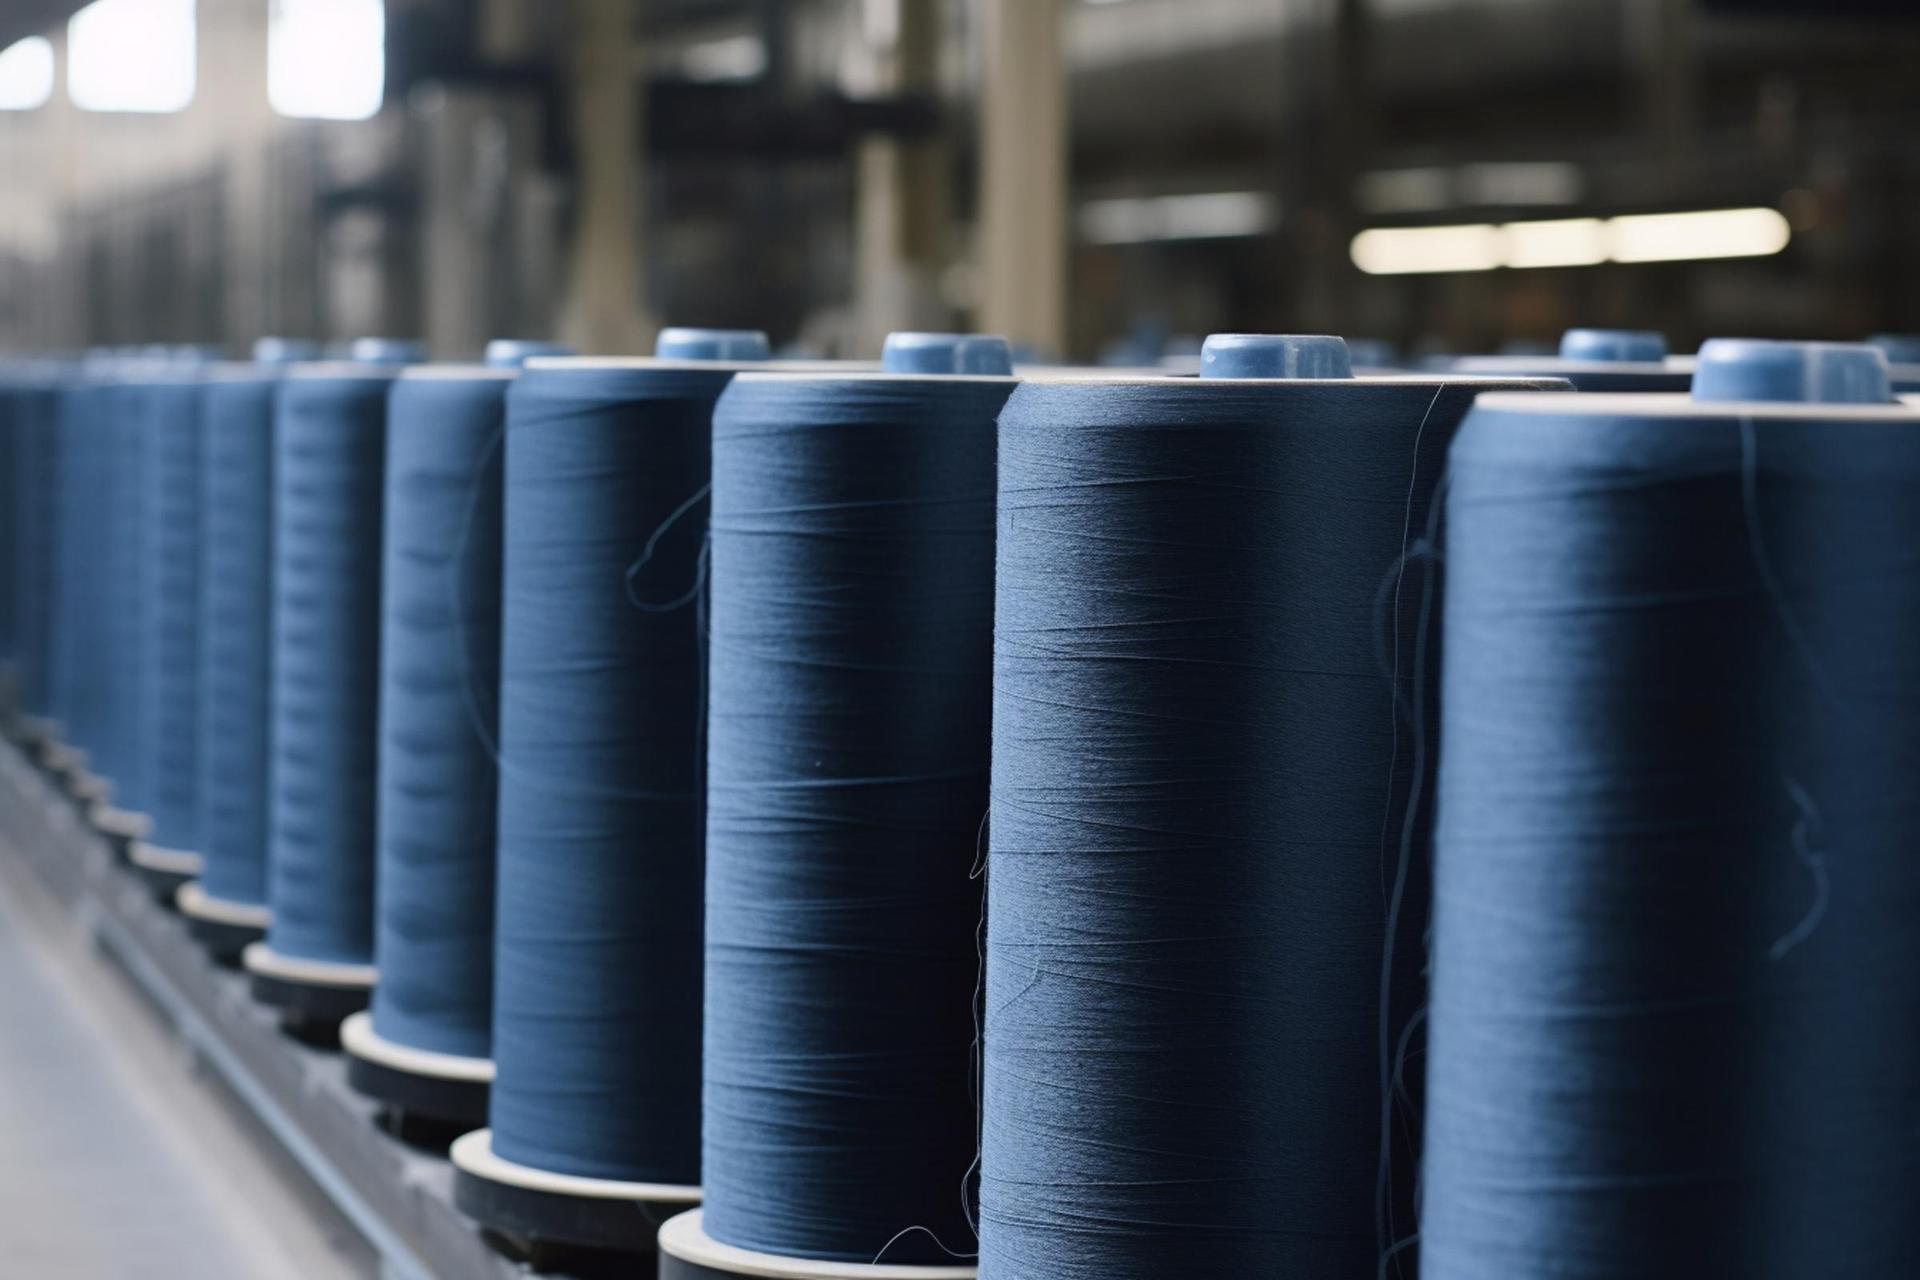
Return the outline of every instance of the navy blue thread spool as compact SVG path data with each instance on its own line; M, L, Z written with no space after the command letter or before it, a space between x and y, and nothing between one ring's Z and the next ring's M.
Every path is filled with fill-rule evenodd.
M1891 392L1898 395L1920 393L1920 334L1875 334L1866 340L1867 344L1881 351L1889 365L1888 372Z
M126 462L131 464L134 590L132 609L139 635L135 688L138 705L132 747L142 806L152 826L129 846L129 863L166 900L203 869L198 836L197 721L200 613L200 495L202 378L198 369L171 362L130 379L123 391L132 438Z
M267 878L272 640L273 475L274 401L281 368L311 356L313 344L265 337L255 343L253 363L211 366L202 393L200 666L198 696L198 820L203 866L199 880L181 888L175 901L196 937L219 959L235 961L247 945L263 938L271 917L267 902Z
M28 384L26 367L11 360L0 364L0 502L6 505L0 516L0 720L10 727L19 703L19 637L20 593L17 583L19 552L16 513L20 486L20 443Z
M381 540L387 397L398 366L361 363L292 365L277 387L274 419L273 596L268 933L242 953L255 997L281 1009L290 1025L325 1035L336 1022L365 1005L376 977L373 956Z
M975 1019L981 891L976 874L989 756L995 418L1015 385L1005 339L963 335L897 334L888 339L882 374L742 374L715 410L702 1206L662 1229L663 1279L787 1274L802 1258L813 1276L866 1275L874 1262L919 1277L973 1275L970 1181L976 1152Z
M499 663L501 484L500 446L512 369L503 355L501 366L423 366L402 373L389 402L383 592L376 954L380 977L371 1011L352 1014L340 1029L352 1084L398 1114L472 1126L484 1123L490 1079L496 773L493 760Z
M92 356L61 389L56 410L57 492L55 501L57 554L50 671L51 709L64 745L87 752L95 769L126 784L115 743L107 739L103 709L107 651L101 599L111 574L109 531L104 504L110 495L109 384L110 367L103 356Z
M1717 341L1702 348L1692 397L1488 398L1473 411L1452 452L1428 1109L1421 1231L1425 1277L1871 1277L1907 1273L1920 1246L1915 1078L1920 1068L1920 988L1911 921L1920 904L1920 809L1911 779L1920 746L1913 630L1920 606L1909 563L1920 528L1920 411L1888 404L1884 365L1865 347Z
M663 1216L697 1200L704 739L704 539L712 406L745 358L765 358L765 335L666 331L654 359L533 359L508 393L504 487L496 933L490 1126L454 1143L456 1203L477 1220L556 1243L647 1253Z
M1508 376L1557 376L1566 378L1582 392L1682 392L1688 389L1692 371L1691 358L1670 358L1665 336L1653 331L1576 328L1564 333L1557 356L1473 356L1454 359L1449 366L1454 373Z
M50 731L50 651L56 551L57 444L59 388L66 367L47 361L36 368L15 408L16 488L12 514L16 530L16 658L22 709L34 718L29 730L36 740L43 740Z
M1000 417L992 802L988 872L980 1273L987 1280L1128 1280L1179 1275L1360 1277L1411 1272L1399 1241L1411 1231L1429 759L1417 748L1433 708L1414 693L1436 655L1415 643L1418 620L1437 588L1426 545L1448 439L1476 392L1504 384L1488 378L1350 378L1338 338L1209 338L1201 378L1024 383ZM1564 382L1514 379L1503 385L1549 389Z
M141 640L138 600L138 506L139 424L133 412L137 402L126 381L152 365L95 353L63 393L59 411L60 462L58 595L51 652L54 689L67 748L61 768L69 794L122 858L151 825L142 810L138 751L138 658Z

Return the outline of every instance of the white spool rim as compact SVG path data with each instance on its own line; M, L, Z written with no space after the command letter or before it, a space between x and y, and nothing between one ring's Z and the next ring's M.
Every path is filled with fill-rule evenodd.
M1563 393L1566 381L1556 375L1446 374L1427 372L1357 375L1344 378L1207 378L1176 373L1152 374L1117 373L1107 377L1075 373L1063 375L1036 371L1017 379L1028 385L1049 386L1099 384L1174 388L1178 394L1194 394L1189 388L1220 387L1252 387L1272 389L1294 387L1355 387L1414 386L1437 392L1445 388L1468 390L1483 386L1491 391L1536 394L1542 392Z
M89 815L94 825L110 836L116 836L130 840L141 839L151 832L152 822L147 815L134 811L115 808L111 804L100 802L90 808Z
M264 930L271 924L272 910L263 904L246 903L218 898L206 892L198 880L181 885L175 895L175 905L185 915L206 922L260 929Z
M83 750L58 741L53 741L45 744L42 749L42 759L53 769L63 772L87 767L89 760L88 754Z
M1018 374L964 374L929 372L892 372L870 367L849 369L822 368L816 365L787 369L762 365L741 370L736 380L751 382L780 381L818 382L823 381L848 381L894 383L932 382L942 384L972 383L1006 385L1015 385L1028 379Z
M395 380L404 366L399 364L358 362L350 360L321 360L308 362L298 362L281 367L281 377L292 380L345 380L390 381Z
M973 1280L978 1271L974 1265L927 1265L869 1264L786 1257L743 1249L713 1240L704 1230L703 1210L695 1209L668 1220L659 1231L658 1246L662 1252L689 1263L739 1275L775 1280Z
M726 373L772 373L811 372L841 375L878 371L878 362L868 361L775 360L752 361L724 360L707 361L648 356L535 356L526 361L524 369L553 372L678 370Z
M702 1194L698 1186L619 1181L556 1173L527 1166L500 1157L493 1151L490 1128L472 1131L455 1140L450 1150L450 1159L461 1171L493 1182L532 1191L584 1199L697 1205Z
M136 839L129 845L128 859L143 869L168 874L198 876L205 866L201 855L195 852L154 845L143 839Z
M442 1053L410 1047L381 1037L374 1029L371 1013L363 1010L350 1015L342 1024L340 1034L341 1046L348 1052L368 1062L413 1075L464 1083L490 1084L495 1077L495 1064L489 1059Z
M377 969L374 965L349 964L286 956L275 951L264 942L253 942L246 947L242 955L243 966L250 972L268 978L315 986L371 989L377 981Z
M104 778L83 768L74 771L75 775L70 785L72 793L78 798L89 800L90 805L104 803L111 795L111 784Z
M1732 420L1757 419L1787 419L1805 421L1884 421L1913 422L1920 397L1883 403L1797 401L1697 401L1686 393L1634 393L1588 392L1570 396L1556 395L1548 402L1528 393L1483 393L1475 402L1475 412L1495 411L1572 416L1590 415L1627 416L1651 420L1680 418Z
M428 364L405 366L399 375L399 381L482 381L503 382L512 381L520 371L516 368L472 363L460 364Z

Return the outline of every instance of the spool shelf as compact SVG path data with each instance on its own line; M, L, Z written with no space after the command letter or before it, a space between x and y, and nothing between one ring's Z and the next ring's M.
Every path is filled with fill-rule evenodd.
M73 802L15 742L0 741L0 854L26 865L51 898L77 918L103 954L119 965L160 1015L379 1253L392 1280L505 1280L528 1275L524 1267L497 1252L453 1203L454 1170L444 1157L403 1142L380 1125L380 1106L351 1089L345 1053L304 1043L282 1033L276 1011L250 997L248 975L218 965L194 937L187 921L157 901L153 889L116 858L106 838L85 823Z

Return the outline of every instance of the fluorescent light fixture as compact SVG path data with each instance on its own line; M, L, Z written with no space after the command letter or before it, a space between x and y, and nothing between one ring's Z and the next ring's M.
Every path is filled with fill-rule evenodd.
M52 96L55 79L55 59L51 42L41 37L30 37L17 42L0 52L0 111L30 111L44 105Z
M185 109L193 100L197 78L195 0L97 0L75 14L68 24L68 94L77 108L100 112L169 113Z
M1369 274L1417 274L1596 265L1603 262L1640 263L1774 255L1785 248L1792 234L1786 218L1777 211L1763 207L1666 214L1522 221L1508 223L1371 229L1360 232L1350 243L1350 257L1357 268Z
M1377 171L1362 174L1357 182L1356 197L1361 207L1370 213L1381 214L1423 213L1448 208L1453 202L1451 177L1449 169L1437 167L1420 167Z
M768 60L766 46L761 37L753 34L742 34L691 44L680 55L681 72L688 80L700 83L721 83L757 79L766 69Z
M1202 194L1106 198L1082 203L1077 220L1082 238L1094 244L1111 245L1192 240L1243 238L1273 231L1277 221L1275 200L1264 192L1221 192Z
M1516 268L1529 268L1594 265L1607 260L1606 224L1596 217L1507 223L1501 229L1504 241L1501 265Z
M1428 213L1456 207L1547 206L1576 204L1584 196L1585 178L1579 165L1562 161L1484 162L1452 167L1417 167L1371 171L1360 175L1355 185L1355 201L1368 213L1382 215Z
M1371 229L1360 232L1351 242L1350 255L1355 265L1368 274L1399 274L1486 271L1501 265L1503 240L1500 229L1490 223L1446 226Z
M1560 161L1542 162L1490 162L1464 165L1456 171L1454 185L1463 204L1481 206L1542 206L1575 204L1583 197L1585 184L1583 173L1577 165Z
M274 111L286 117L340 120L365 120L377 114L384 102L386 21L384 0L270 0L267 49L268 100Z
M1624 216L1610 220L1611 257L1617 262L1647 262L1772 255L1783 250L1792 235L1786 217L1769 207L1652 215Z

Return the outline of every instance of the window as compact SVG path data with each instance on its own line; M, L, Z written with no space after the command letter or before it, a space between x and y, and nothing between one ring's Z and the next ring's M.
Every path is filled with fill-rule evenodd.
M53 47L48 40L37 36L18 41L0 52L0 111L29 111L44 105L52 96L55 75Z
M268 35L268 98L273 109L283 116L343 120L363 120L376 114L382 106L385 83L385 8L383 0L271 0Z
M73 16L68 27L68 92L75 105L90 111L163 113L180 111L194 98L196 73L195 0L96 0Z

